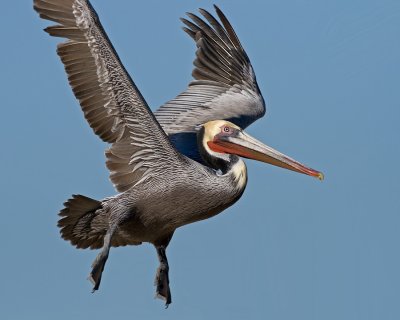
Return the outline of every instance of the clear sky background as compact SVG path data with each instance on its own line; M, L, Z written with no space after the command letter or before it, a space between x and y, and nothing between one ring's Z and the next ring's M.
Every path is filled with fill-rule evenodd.
M39 19L29 0L2 3L0 64L1 118L0 195L1 199L0 266L0 319L238 319L311 320L400 319L400 46L400 1L372 0L217 1L234 26L252 62L267 105L267 116L247 129L250 134L302 162L325 173L326 179L322 183L315 179L260 163L247 161L249 177L248 187L241 200L218 217L178 229L168 249L173 304L165 311L162 301L154 299L153 281L158 262L152 245L112 249L100 290L91 295L91 285L86 279L96 252L76 249L60 238L56 224L62 204L74 192L100 199L114 194L104 163L104 144L93 133L85 121L67 82L63 67L55 52L57 40L46 35L42 30L48 23ZM191 78L195 44L180 29L179 17L200 7L213 11L212 1L164 1L92 0L103 24L125 65L153 110L183 90Z

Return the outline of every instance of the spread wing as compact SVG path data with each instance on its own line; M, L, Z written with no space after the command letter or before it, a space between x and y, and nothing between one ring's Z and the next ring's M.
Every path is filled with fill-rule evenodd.
M88 0L34 0L34 8L39 14L41 18L59 23L44 30L53 36L67 38L68 40L58 45L57 52L65 66L69 82L76 97L79 101L87 121L97 135L106 142L112 143L111 147L106 151L107 165L110 171L110 178L118 191L124 191L148 178L159 176L159 172L165 163L182 164L183 158L173 147L122 64L102 27L97 15Z
M184 30L189 36L195 40L197 48L192 75L194 80L188 84L188 89L158 109L155 114L159 122L179 151L195 160L199 160L197 149L195 129L197 125L212 120L222 119L230 121L244 128L265 114L265 103L258 86L255 75L249 59L240 42L232 26L219 8L214 6L221 23L205 10L199 10L207 22L192 13L187 14L192 21L181 19L186 26Z

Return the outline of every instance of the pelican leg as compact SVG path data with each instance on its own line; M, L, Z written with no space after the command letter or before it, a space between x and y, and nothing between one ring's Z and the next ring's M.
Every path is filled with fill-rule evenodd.
M166 253L166 246L156 246L156 248L160 264L157 270L155 281L156 291L156 297L165 300L165 305L167 309L169 305L172 301L171 298L171 294L169 286L169 267L167 258Z
M108 258L109 252L111 245L111 239L114 232L115 228L113 228L108 230L104 238L104 243L101 251L97 256L92 264L92 270L89 275L88 279L93 285L92 293L99 289L100 284L103 270L106 262Z

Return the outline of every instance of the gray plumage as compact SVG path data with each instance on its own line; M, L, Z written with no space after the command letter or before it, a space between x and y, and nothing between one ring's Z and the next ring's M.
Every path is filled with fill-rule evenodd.
M192 14L188 14L194 23L182 20L188 26L184 30L195 40L198 48L192 80L187 90L160 108L154 115L122 64L101 25L98 17L88 0L34 0L34 8L43 19L54 21L58 24L44 29L52 36L68 38L57 46L57 52L63 63L72 89L82 108L85 117L94 132L104 141L111 144L106 153L107 167L110 171L110 178L119 194L99 201L80 195L75 195L65 203L65 207L60 213L61 218L58 224L63 238L79 248L102 249L93 264L89 278L94 284L93 291L98 289L110 247L139 244L147 241L155 245L161 263L156 277L157 295L165 300L167 305L171 302L168 273L168 265L165 250L175 230L183 225L211 217L234 203L243 193L247 180L246 168L243 161L234 155L219 154L208 148L206 137L210 138L225 125L241 133L240 128L225 122L213 122L196 134L195 126L217 119L226 119L245 127L265 113L264 101L258 88L250 62L230 24L220 10L216 9L222 25L210 14L204 10L200 11L209 24Z

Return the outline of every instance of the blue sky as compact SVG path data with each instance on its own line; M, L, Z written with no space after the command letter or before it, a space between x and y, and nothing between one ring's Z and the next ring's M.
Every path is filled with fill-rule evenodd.
M74 192L100 199L115 193L108 179L103 153L106 146L93 133L85 121L68 85L62 66L55 52L56 41L41 30L49 24L39 19L33 10L31 1L5 1L0 25L2 32L0 85L2 94L2 145L0 190L2 205L1 214L0 319L108 319L116 317L134 319L333 319L399 319L400 257L400 124L400 2L384 0L320 1L316 0L272 1L217 1L231 21L252 61L259 84L267 103L267 116L247 129L250 134L296 159L324 172L327 179L322 183L309 177L248 160L249 184L241 200L222 214L212 219L184 227L176 232L168 250L173 304L165 311L161 301L154 299L153 281L157 263L155 250L149 245L112 249L99 293L91 294L91 284L85 280L96 252L76 249L60 238L56 225L61 204ZM180 29L179 17L200 7L212 11L211 1L162 1L92 0L102 22L125 65L148 102L154 109L183 90L190 78L195 45Z

